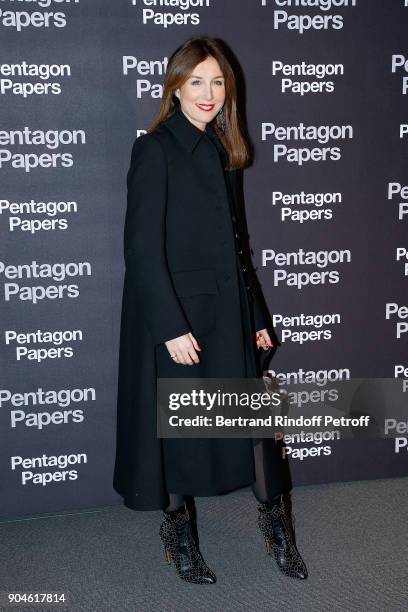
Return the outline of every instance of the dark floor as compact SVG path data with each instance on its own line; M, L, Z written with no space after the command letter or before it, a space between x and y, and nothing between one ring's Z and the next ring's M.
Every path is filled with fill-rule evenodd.
M308 566L309 579L301 582L280 574L272 557L266 556L256 521L256 503L249 488L224 496L197 499L198 522L202 552L209 566L216 572L218 580L215 585L194 585L183 582L177 577L174 567L165 564L158 532L161 512L134 512L122 506L103 508L95 511L28 518L0 523L1 568L0 609L30 612L36 610L86 612L176 611L277 610L281 612L407 612L408 605L408 479L390 479L295 488L292 495L298 546ZM6 594L14 591L66 593L68 604L7 605Z

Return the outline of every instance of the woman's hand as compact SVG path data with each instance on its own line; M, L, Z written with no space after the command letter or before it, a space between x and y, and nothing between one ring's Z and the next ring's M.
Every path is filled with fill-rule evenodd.
M273 344L266 328L261 330L256 333L256 340L257 348L261 348L262 347L265 351L266 350L274 345Z
M201 351L202 350L194 337L190 331L189 333L165 342L165 344L169 352L171 357L175 363L185 365L193 365L193 363L199 364L199 359L196 350Z

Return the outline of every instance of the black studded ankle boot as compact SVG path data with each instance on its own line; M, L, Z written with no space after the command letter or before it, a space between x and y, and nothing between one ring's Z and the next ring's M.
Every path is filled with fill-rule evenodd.
M287 516L281 500L279 503L272 505L267 502L263 503L258 506L258 525L264 537L267 554L273 554L280 570L288 576L305 580L308 576L307 568L295 544L294 531Z
M167 563L174 563L178 574L181 579L198 584L211 584L216 582L216 577L214 573L206 564L194 539L191 521L187 508L183 507L174 511L163 513L164 519L160 526L159 534L164 547L165 557Z

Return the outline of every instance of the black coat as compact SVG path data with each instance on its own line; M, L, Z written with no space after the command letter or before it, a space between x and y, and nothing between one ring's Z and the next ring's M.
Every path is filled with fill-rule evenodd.
M224 173L225 151L210 124L204 133L193 125L179 109L154 132L138 137L133 145L130 168L127 176L128 198L124 236L124 253L126 265L122 303L117 416L117 438L114 486L128 507L138 510L163 509L168 503L168 492L195 495L213 495L247 485L254 481L253 441L249 439L158 439L156 432L156 377L252 377L260 374L255 341L255 331L270 326L270 317L263 311L259 286L248 254L246 225L236 209L236 170ZM193 333L203 350L199 354L200 364L185 366L172 361L164 342L189 332Z

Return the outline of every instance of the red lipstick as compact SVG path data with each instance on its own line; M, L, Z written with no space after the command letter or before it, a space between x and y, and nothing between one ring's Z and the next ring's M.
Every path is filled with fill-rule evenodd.
M214 109L215 104L202 105L198 104L197 105L201 110L206 111L210 111Z

